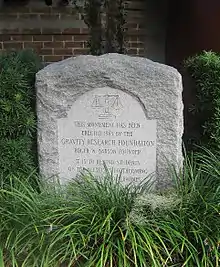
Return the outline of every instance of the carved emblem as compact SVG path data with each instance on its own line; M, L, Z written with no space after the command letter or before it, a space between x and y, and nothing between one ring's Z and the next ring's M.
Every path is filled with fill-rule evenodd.
M120 96L115 94L106 94L104 95L95 95L91 106L92 108L97 110L99 113L98 117L101 119L116 118L116 115L119 113L117 112L123 108L123 106L120 100Z

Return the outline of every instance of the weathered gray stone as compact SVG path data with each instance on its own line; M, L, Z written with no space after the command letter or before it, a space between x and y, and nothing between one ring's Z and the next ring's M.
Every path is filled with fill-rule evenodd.
M85 103L93 95L90 91L101 92L111 94L111 89L119 95L124 95L127 100L128 105L135 102L141 107L146 117L146 126L149 127L148 121L156 121L156 147L155 145L156 155L155 165L156 173L156 178L159 186L163 186L169 183L168 165L171 164L178 168L182 165L182 160L183 107L182 100L182 82L180 74L173 68L144 58L115 54L107 54L99 57L93 56L79 56L49 65L39 72L36 77L37 101L38 127L38 141L40 172L47 177L64 173L61 166L71 152L67 151L67 155L60 144L61 142L60 137L71 138L71 127L64 131L58 130L62 125L61 120L66 120L68 126L72 120L76 120L86 108ZM134 139L136 133L145 140L154 139L154 135L153 131L148 137L147 133L148 129L143 128L141 133L134 132ZM148 167L147 162L145 167L144 156L140 159L140 168ZM124 122L129 122L129 116L121 115L117 115L122 117ZM93 122L99 119L95 114L93 118ZM113 122L118 120L113 118L107 118ZM128 159L135 160L135 154ZM145 149L146 157L150 157ZM80 160L85 156L79 155ZM86 120L85 115L82 115L82 118ZM146 139L144 136L144 131L146 131ZM127 99L125 95L130 95ZM102 159L102 155L97 157ZM63 174L60 179L64 179ZM145 119L140 118L141 122ZM84 125L84 131L87 125ZM155 167L150 168L152 171ZM89 118L91 121L91 113Z

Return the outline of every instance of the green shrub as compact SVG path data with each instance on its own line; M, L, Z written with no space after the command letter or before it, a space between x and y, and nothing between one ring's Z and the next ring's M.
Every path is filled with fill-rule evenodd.
M111 174L107 174L102 181L97 180L90 174L83 176L81 180L71 182L66 188L54 187L50 184L42 185L41 193L37 193L29 184L27 179L11 177L7 178L13 182L0 190L0 245L3 249L5 263L11 266L35 267L44 266L50 267L61 266L114 267L162 267L178 267L182 266L195 267L218 267L220 262L220 192L219 188L220 180L220 156L204 150L202 155L198 155L196 161L187 160L180 178L174 172L175 187L160 193L154 193L147 188L122 187L117 179L113 178Z
M35 94L34 89L35 75L40 67L40 63L37 57L31 51L23 51L19 52L14 52L7 54L0 55L0 92L1 96L0 101L0 173L1 177L0 178L5 177L9 174L29 173L31 168L36 168L36 156L34 150L34 141L36 137L36 127L35 104Z
M200 127L199 132L199 137L194 144L205 147L212 150L220 150L220 55L216 53L212 52L203 52L203 53L190 58L185 61L185 66L191 77L192 77L196 87L197 101L197 105L191 110L195 113L196 119L199 123Z
M197 266L201 267L208 266L219 266L220 260L220 189L220 153L218 152L215 154L207 150L201 149L204 153L193 155L192 159L186 158L184 169L180 176L174 173L173 176L175 182L175 186L172 190L166 191L161 195L157 194L153 196L150 194L144 195L137 198L131 214L132 221L136 224L144 228L151 222L151 228L155 229L157 233L156 237L160 238L170 255L167 259L168 266ZM159 247L163 245L158 242L154 237L155 246Z

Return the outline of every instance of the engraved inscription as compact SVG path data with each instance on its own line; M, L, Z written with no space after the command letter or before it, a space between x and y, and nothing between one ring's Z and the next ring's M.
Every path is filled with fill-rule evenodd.
M138 183L151 174L155 173L156 169L156 120L148 120L140 103L132 96L122 91L115 89L106 87L93 90L81 96L73 105L66 118L58 119L58 139L60 176L62 180L74 178L85 168L101 179L105 173L104 162L109 169L113 171L115 175L121 175L121 180L124 184L131 183Z

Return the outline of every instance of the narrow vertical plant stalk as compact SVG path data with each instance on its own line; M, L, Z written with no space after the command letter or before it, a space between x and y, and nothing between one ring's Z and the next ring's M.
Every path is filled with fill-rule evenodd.
M74 0L74 4L77 9L81 14L89 30L89 38L88 45L90 50L90 54L95 55L100 55L106 53L118 53L122 54L125 53L125 5L124 0L85 0L84 6L82 7L77 4L77 0Z
M89 44L90 52L93 55L100 55L103 53L102 46L102 37L103 33L102 24L102 19L101 17L103 1L101 0L86 0L84 8L84 20L88 27L89 28L90 36Z
M4 267L4 259L3 250L4 249L0 248L0 267Z
M125 36L126 35L125 26L126 21L125 19L126 15L125 8L125 0L115 0L117 1L118 9L117 9L118 11L115 19L116 23L116 37L118 45L118 50L117 52L121 54L125 54L126 53L126 49Z

